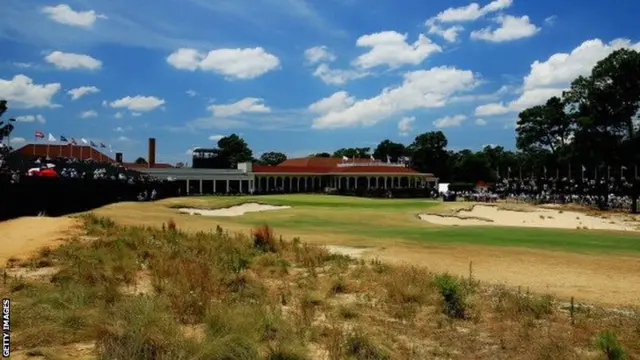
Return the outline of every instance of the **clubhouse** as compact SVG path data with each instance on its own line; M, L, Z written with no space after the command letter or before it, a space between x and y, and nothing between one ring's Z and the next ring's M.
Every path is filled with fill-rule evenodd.
M336 158L307 157L290 159L276 166L259 165L248 162L238 164L237 169L176 168L158 167L136 167L137 171L163 178L170 177L180 181L185 181L185 188L188 194L194 192L203 194L236 191L240 193L267 192L283 192L287 193L304 192L320 192L327 188L342 189L375 188L416 188L428 185L437 186L438 179L432 174L418 172L399 163L387 163L362 159L356 159L345 161Z
M327 188L352 190L366 188L420 188L426 186L437 186L438 178L429 173L420 173L401 163L394 163L368 159L350 159L346 161L338 158L310 157L289 159L276 166L265 166L246 162L238 164L236 169L216 169L205 166L179 167L155 162L156 141L152 137L149 141L148 164L122 163L122 153L117 153L115 160L96 149L86 146L28 144L15 151L30 156L72 157L81 160L92 160L102 162L118 163L125 167L163 179L170 178L182 183L181 187L185 194L206 194L236 192L240 193L299 192L322 192ZM194 154L194 165L197 160Z

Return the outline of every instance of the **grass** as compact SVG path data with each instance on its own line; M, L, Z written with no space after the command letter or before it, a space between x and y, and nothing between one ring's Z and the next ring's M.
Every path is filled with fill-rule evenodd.
M223 226L232 225L248 227L255 226L268 222L273 227L306 235L319 230L330 228L333 236L378 240L390 239L403 240L415 243L520 247L547 250L554 250L578 253L640 253L640 244L637 234L625 232L527 228L519 228L517 237L514 237L514 229L509 227L491 227L487 226L471 227L457 227L435 226L415 218L418 213L437 211L443 207L441 203L419 199L373 199L350 197L319 195L269 195L237 198L221 197L204 197L197 200L194 207L211 208L228 207L248 202L256 202L273 205L288 205L292 209L258 213L250 213L240 217L211 220L221 221ZM168 205L174 207L188 206L189 200L175 199Z
M640 320L631 315L613 314L598 310L568 312L560 309L553 298L478 283L472 275L462 278L447 274L434 274L423 268L389 265L376 260L366 261L331 254L324 248L306 244L298 239L283 239L269 226L257 227L247 235L229 233L220 228L207 232L190 233L181 230L180 219L166 220L151 227L120 226L109 219L88 215L83 217L88 237L72 239L58 248L40 252L19 265L54 269L51 279L9 278L1 288L2 295L12 298L12 337L14 354L56 354L46 358L79 358L80 345L92 344L87 359L385 359L470 358L565 359L601 356L619 359L621 355L640 356Z

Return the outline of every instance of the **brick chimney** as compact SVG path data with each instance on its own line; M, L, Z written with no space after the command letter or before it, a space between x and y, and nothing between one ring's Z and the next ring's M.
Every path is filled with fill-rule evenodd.
M156 139L154 138L149 138L148 143L148 165L151 169L155 166L156 160Z

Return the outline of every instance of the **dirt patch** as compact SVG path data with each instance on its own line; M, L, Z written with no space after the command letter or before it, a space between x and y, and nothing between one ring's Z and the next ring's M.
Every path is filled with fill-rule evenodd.
M326 245L327 250L332 253L337 254L344 255L352 257L362 257L365 252L372 250L371 248L352 247L335 245Z
M0 264L3 266L10 259L21 259L29 256L39 249L44 247L60 245L61 241L78 233L80 226L79 220L67 217L52 218L48 217L24 217L4 222L0 222Z
M192 215L213 216L229 217L232 216L240 216L250 212L257 212L279 210L292 208L289 206L277 206L254 203L246 203L244 204L238 205L226 208L214 209L183 208L178 209L179 212Z
M506 209L496 206L476 205L468 209L459 209L453 215L435 214L418 214L421 220L440 225L461 226L478 226L485 225L519 227L553 228L572 229L590 229L624 231L638 231L638 223L629 221L620 217L612 216L608 218L577 212L548 209L532 209L527 211L512 209Z

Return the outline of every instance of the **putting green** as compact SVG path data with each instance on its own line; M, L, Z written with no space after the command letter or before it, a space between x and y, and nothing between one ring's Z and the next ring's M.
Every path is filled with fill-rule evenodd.
M252 226L266 223L275 228L295 231L301 234L319 232L330 233L332 237L368 238L378 240L390 239L433 244L460 244L521 247L550 250L558 250L579 253L629 253L640 252L640 237L639 233L589 230L568 230L537 228L445 226L437 226L418 219L416 214L445 210L451 205L422 199L380 199L319 195L300 195L296 194L240 197L205 197L197 198L197 203L186 198L180 199L173 199L166 204L173 207L180 205L213 208L227 207L249 202L255 202L272 205L289 205L292 209L247 214L236 217L215 218L216 223Z

